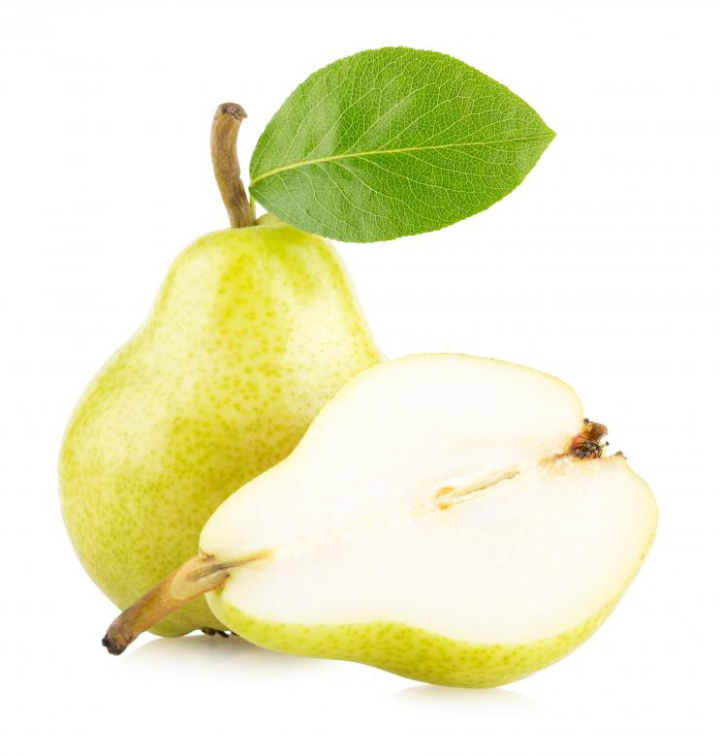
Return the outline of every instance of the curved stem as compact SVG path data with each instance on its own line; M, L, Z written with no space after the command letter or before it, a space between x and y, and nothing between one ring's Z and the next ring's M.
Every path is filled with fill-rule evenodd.
M213 120L211 135L211 153L215 177L233 229L251 226L255 223L254 213L240 177L240 168L237 156L237 137L241 121L248 116L240 105L233 103L224 103L218 107Z
M232 569L244 565L265 555L264 551L233 562L219 562L212 556L202 555L188 561L145 594L117 617L108 630L102 642L111 654L119 655L143 632L151 628L169 614L198 596L221 587L229 576Z

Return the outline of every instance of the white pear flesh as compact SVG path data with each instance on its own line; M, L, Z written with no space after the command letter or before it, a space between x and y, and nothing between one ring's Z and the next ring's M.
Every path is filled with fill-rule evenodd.
M296 449L287 459L241 488L218 509L201 532L201 551L223 562L260 554L252 563L232 571L222 588L206 596L213 613L238 634L259 645L291 653L360 661L415 679L447 685L489 687L521 678L563 657L590 636L616 604L646 557L657 525L657 506L650 490L620 455L580 459L571 453L572 443L585 428L581 403L570 387L550 375L508 363L469 356L420 355L382 363L353 378L320 413Z

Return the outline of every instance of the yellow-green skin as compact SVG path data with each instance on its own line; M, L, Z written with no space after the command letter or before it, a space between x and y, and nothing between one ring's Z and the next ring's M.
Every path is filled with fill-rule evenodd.
M396 622L373 622L333 625L309 625L272 622L252 617L223 600L222 589L206 595L207 601L217 617L237 634L256 645L282 652L304 656L337 659L363 663L415 680L439 685L472 688L486 688L504 685L525 677L560 660L578 647L594 633L614 609L642 564L652 544L652 537L620 592L601 609L582 623L553 637L522 644L476 644L460 641Z
M334 249L321 238L294 229L267 216L255 227L215 232L199 239L178 257L163 284L150 317L133 338L111 358L84 393L70 421L60 456L60 486L65 524L78 555L91 578L122 610L181 564L196 555L200 530L213 512L234 490L289 455L321 407L354 375L381 359L345 271ZM161 635L181 635L199 627L224 628L200 597L153 628Z

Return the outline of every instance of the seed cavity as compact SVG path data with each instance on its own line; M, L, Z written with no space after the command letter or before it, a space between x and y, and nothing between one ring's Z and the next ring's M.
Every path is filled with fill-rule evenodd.
M499 472L483 480L474 482L460 488L452 486L443 486L436 491L435 498L440 499L437 503L437 508L442 511L446 510L455 505L467 501L476 497L479 493L492 487L503 481L509 480L520 475L520 471L516 470L508 470Z

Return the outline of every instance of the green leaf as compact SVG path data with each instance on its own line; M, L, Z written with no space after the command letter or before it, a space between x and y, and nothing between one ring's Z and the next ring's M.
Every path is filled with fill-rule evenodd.
M361 242L384 240L439 229L488 208L518 186L555 135L529 105L502 85L459 60L443 54L406 48L384 48L360 53L338 61L314 73L290 95L263 132L250 161L251 194L266 209L293 226L331 238Z

